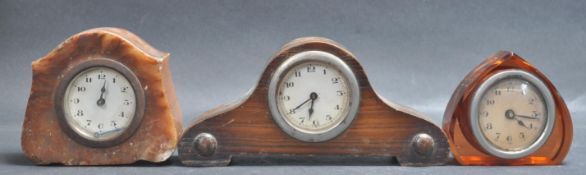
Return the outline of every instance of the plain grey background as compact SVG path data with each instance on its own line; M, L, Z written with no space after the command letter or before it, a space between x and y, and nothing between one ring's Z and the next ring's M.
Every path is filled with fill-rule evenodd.
M397 1L340 1L328 0L312 1L146 1L142 2L109 0L91 1L14 1L0 0L0 119L0 174L242 174L477 174L577 174L584 166L586 121L583 117L586 112L586 69L586 1L452 1L411 0ZM43 56L71 35L87 29L102 26L123 27L138 35L158 49L171 53L171 68L185 123L208 109L239 98L255 85L269 57L288 41L302 36L321 36L333 39L344 45L359 58L375 89L380 95L392 101L409 106L426 114L439 126L446 105L453 91L463 77L486 57L499 50L512 50L528 60L546 74L557 87L568 105L574 121L574 142L564 165L540 167L468 167L453 165L420 168L393 166L237 166L215 168L193 168L180 166L175 157L165 163L157 165L145 163L119 167L82 167L34 166L24 156L20 148L20 132L31 83L31 62Z

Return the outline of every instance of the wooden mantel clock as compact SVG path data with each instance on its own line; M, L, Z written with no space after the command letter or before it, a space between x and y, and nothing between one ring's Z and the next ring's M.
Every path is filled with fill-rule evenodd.
M157 50L135 35L123 29L115 28L95 28L77 34L69 38L48 54L32 63L33 77L31 90L22 131L22 148L27 157L38 164L93 165L128 164L141 160L155 162L160 162L169 158L174 151L181 132L181 113L177 102L168 64L169 54Z
M178 147L179 157L182 163L189 166L225 166L232 163L257 164L351 164L390 163L396 161L402 165L412 166L435 165L445 163L448 158L449 146L445 135L439 127L412 110L387 101L377 95L370 85L363 69L354 55L335 42L324 38L310 37L295 40L287 44L270 60L256 87L243 98L233 103L221 106L206 112L194 120L183 134Z
M506 51L501 51L487 59L466 76L455 91L444 114L443 128L448 136L454 157L460 163L464 165L551 165L560 164L568 153L572 140L572 123L569 112L563 100L554 86L544 74L516 54Z

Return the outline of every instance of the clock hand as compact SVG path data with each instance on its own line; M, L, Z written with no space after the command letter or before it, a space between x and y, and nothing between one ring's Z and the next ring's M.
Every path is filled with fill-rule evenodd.
M303 102L299 105L296 107L292 109L294 111L300 108L305 104L311 101L312 100L312 96L310 93L310 98ZM316 94L315 94L316 96L318 95Z
M517 121L517 124L526 128L529 129L529 127L527 127L523 121L517 118L520 115L516 115L514 111L511 109L507 109L505 113L505 117L508 119L513 119ZM525 115L524 117L526 117Z
M526 127L524 128L528 129L530 128L526 126L522 120L516 119L518 124L521 126Z
M103 106L105 103L105 98L104 100L103 96L106 90L105 88L106 82L104 79L104 83L100 91L101 92L100 97L97 102L98 107L99 106Z
M298 109L311 100L311 99L312 98L308 99L296 107L292 109L294 111Z
M529 119L539 119L536 117L531 117L523 115L515 115L515 117L519 117Z
M99 137L103 135L105 135L109 133L116 132L124 129L126 128L118 128L111 130L102 132L98 132L94 133L95 138L96 137Z
M308 120L311 120L311 117L314 111L313 109L314 99L311 99L311 105L308 112L309 112Z
M308 113L309 111L309 115L308 120L311 120L311 117L314 111L313 109L314 103L314 102L317 98L318 97L317 93L313 92L311 93L310 94L311 105L310 107Z

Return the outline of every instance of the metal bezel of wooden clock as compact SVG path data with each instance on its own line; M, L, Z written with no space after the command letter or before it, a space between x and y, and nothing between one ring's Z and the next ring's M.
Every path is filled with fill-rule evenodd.
M335 55L321 51L304 51L291 56L282 63L280 65L271 76L268 92L268 102L272 117L279 127L290 136L299 140L307 142L323 142L334 138L339 135L347 129L355 118L357 114L360 102L360 90L357 78L349 66L345 62ZM302 131L293 126L286 120L284 118L278 109L277 102L277 92L279 83L288 71L297 65L312 61L320 62L339 70L346 80L347 83L351 92L349 101L349 108L342 121L323 132L318 132L320 133Z
M117 145L125 141L133 135L142 121L145 108L145 95L140 82L136 75L130 69L120 62L111 59L103 58L96 58L80 63L62 74L62 79L59 83L54 95L54 102L59 124L62 130L73 140L81 144L92 147L109 147ZM123 133L111 139L100 141L92 140L88 139L80 134L80 128L66 119L63 103L64 97L68 86L71 80L84 71L95 67L105 67L116 71L123 75L130 83L134 91L136 104L135 113L130 125L128 127Z
M546 142L552 131L554 125L556 114L556 109L553 97L550 91L542 81L534 75L524 71L514 69L512 70L507 70L501 71L491 76L479 86L479 88L474 92L469 113L470 119L470 124L474 136L481 147L490 154L503 159L515 159L525 157L538 150ZM500 81L508 78L519 78L529 82L537 88L541 94L541 98L543 98L547 111L547 120L544 129L538 139L532 144L526 148L516 151L508 151L500 149L491 144L485 137L479 127L478 120L478 105L485 91L489 89L491 86Z

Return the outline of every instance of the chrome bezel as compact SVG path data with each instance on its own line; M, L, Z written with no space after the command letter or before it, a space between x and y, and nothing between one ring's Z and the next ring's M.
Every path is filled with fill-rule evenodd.
M96 58L79 63L69 70L64 71L62 80L59 83L54 95L54 99L55 109L61 129L73 140L81 144L92 147L108 147L115 146L129 139L138 129L143 119L146 106L145 103L145 95L139 79L130 68L119 62L108 58ZM69 119L68 115L70 115L65 108L65 95L70 84L79 74L96 67L104 67L118 72L124 76L130 83L135 94L135 98L136 104L135 113L128 127L119 135L102 140L95 140L78 125L76 123Z
M270 79L268 93L268 103L272 117L277 125L286 133L290 136L299 140L307 142L323 142L334 138L346 130L350 125L357 115L358 110L360 103L360 90L358 81L354 73L347 63L337 56L323 51L304 51L291 56L281 63L272 75ZM309 132L298 129L290 124L279 111L277 103L277 93L279 83L289 70L295 66L310 61L320 62L331 66L340 71L342 75L346 79L348 87L350 91L349 108L343 120L323 132Z
M469 113L470 119L470 124L474 136L481 147L488 153L497 157L505 159L515 159L525 157L538 150L546 142L552 131L556 116L556 111L554 99L549 89L541 79L532 74L522 70L513 69L511 70L507 70L501 71L493 75L483 82L475 92L473 96ZM541 94L546 106L547 114L545 128L537 140L529 146L521 150L513 151L504 150L497 147L490 143L481 131L478 119L479 115L477 111L482 97L489 88L496 83L508 78L517 78L525 80L535 86Z

